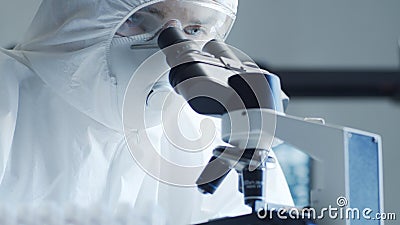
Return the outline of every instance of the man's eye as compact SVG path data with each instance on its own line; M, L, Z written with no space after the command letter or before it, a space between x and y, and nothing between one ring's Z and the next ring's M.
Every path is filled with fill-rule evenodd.
M190 25L192 26L188 26L184 28L185 33L189 35L197 36L205 33L205 30L201 27L203 26L197 25Z

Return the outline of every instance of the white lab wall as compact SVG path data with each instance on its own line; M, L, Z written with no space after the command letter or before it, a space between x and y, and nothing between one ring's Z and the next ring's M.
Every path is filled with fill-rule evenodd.
M400 61L399 57L398 40L400 36L400 0L394 0L274 0L239 0L239 13L237 22L228 40L229 43L245 51L256 60L268 63L277 67L317 67L330 68L334 67L349 68L399 68Z
M246 52L255 59L277 67L363 68L398 68L400 60L397 42L400 35L400 0L394 0L290 0L240 0L240 9L237 22L230 37L228 42ZM383 138L384 158L386 212L392 211L399 212L400 195L397 193L400 188L399 170L400 148L400 104L386 99L292 99L289 108L289 114L301 116L317 116L325 118L329 123L341 124L381 134ZM29 24L41 0L0 0L0 47L8 46L17 42Z

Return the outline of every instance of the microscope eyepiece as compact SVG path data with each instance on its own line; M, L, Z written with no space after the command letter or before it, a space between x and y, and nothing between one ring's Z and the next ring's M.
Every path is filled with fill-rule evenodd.
M158 46L162 49L166 48L175 44L182 43L180 42L190 41L179 28L175 27L169 27L161 31L161 32L158 38Z

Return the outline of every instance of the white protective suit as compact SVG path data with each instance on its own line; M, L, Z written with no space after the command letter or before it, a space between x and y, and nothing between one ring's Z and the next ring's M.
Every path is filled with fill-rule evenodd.
M137 211L144 215L148 214L152 205L158 205L166 214L168 224L184 224L224 215L249 212L243 205L243 198L237 190L236 174L231 173L214 196L203 196L194 188L186 188L172 187L158 182L141 170L130 155L125 142L121 117L121 111L123 94L132 73L111 71L109 59L111 42L117 28L129 14L152 1L145 0L44 0L22 42L13 50L9 51L1 49L0 54L0 201L11 205L29 202L33 203L50 202L63 203L70 202L81 205L101 204L113 208L118 202L127 202L133 205ZM288 194L287 187L278 185L271 181L271 192L280 191L280 196ZM130 68L135 69L151 52L138 54ZM230 6L236 10L236 1Z

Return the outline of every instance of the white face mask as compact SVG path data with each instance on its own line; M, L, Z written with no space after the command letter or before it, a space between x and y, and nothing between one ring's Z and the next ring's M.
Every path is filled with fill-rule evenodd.
M127 86L131 77L142 62L153 54L158 50L156 49L137 49L133 50L130 48L132 41L126 39L114 38L112 41L108 55L108 62L111 76L116 78L116 82L119 102L121 102L123 98L124 93Z
M149 48L131 49L131 46L136 42L133 40L118 38L113 38L108 55L108 60L110 72L111 76L115 77L116 81L119 108L122 109L122 104L124 97L125 92L130 80L136 71L143 62L152 55L156 53L160 49L154 48ZM167 71L164 75L165 80L159 81L153 81L158 84L154 86L161 90L168 89L172 89L169 84L167 80L167 76L169 71L169 67L166 62L162 62L158 65L163 71ZM149 71L146 73L151 73L154 71Z
M158 48L157 44L156 44L158 36L163 30L169 27L176 27L180 29L183 29L180 21L175 19L172 19L164 24L163 26L156 30L146 33L131 36L121 37L115 36L112 41L112 45L115 46L119 46L123 45L126 46L130 45L131 49L139 49L154 48Z

